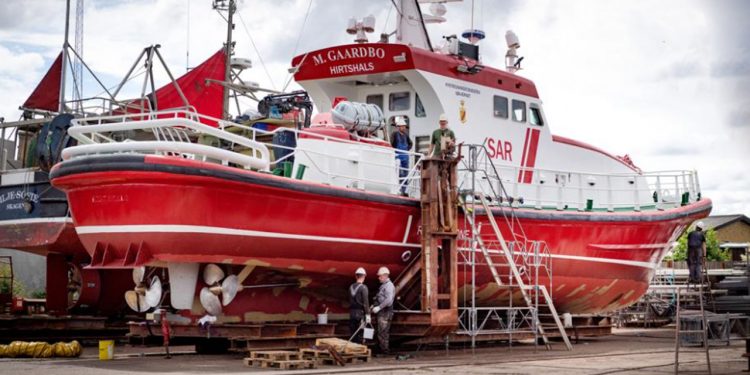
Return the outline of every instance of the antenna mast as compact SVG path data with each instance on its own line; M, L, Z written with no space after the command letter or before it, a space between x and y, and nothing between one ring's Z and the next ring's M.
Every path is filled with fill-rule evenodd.
M61 77L60 89L59 96L59 107L58 112L63 113L65 109L65 103L64 105L65 95L66 72L68 57L68 50L69 44L68 40L69 28L70 6L70 0L66 0L66 7L64 40L62 52Z
M74 60L72 69L73 73L75 87L74 94L75 105L76 109L80 110L82 106L82 102L81 102L83 90L83 66L82 62L83 54L83 42L84 0L77 0L76 5L76 16L75 35L74 48L77 54Z
M225 119L229 117L228 109L229 103L229 93L230 89L227 83L231 82L231 57L233 54L233 50L234 44L232 40L232 33L234 28L233 17L236 10L236 0L214 0L213 8L219 11L226 10L227 12L227 40L225 46L226 59L225 64L224 90L223 107L223 118Z

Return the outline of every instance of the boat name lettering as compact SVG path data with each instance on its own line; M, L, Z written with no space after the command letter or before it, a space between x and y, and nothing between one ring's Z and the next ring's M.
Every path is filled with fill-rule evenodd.
M349 73L347 74L356 73L368 72L375 70L374 65L371 61L367 63L352 64L340 65L330 67L330 74L333 75L342 74Z
M96 195L92 196L92 201L93 203L116 202L126 202L127 200L127 196L119 194L98 194L100 195Z
M445 85L448 88L456 90L454 95L469 98L471 97L471 94L478 94L476 95L482 94L480 90L460 85L455 84L450 82L446 82Z
M343 60L360 58L377 59L385 59L385 52L384 48L368 47L361 46L363 47L352 47L341 49L329 50L326 54L320 53L312 56L315 66L319 65Z
M0 195L0 204L4 203L11 200L23 200L30 201L35 203L39 203L39 198L38 194L28 191L18 190L16 191L10 191Z

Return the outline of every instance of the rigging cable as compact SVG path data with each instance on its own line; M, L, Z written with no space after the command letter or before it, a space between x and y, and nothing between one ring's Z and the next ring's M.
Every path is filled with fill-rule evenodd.
M299 44L303 35L304 31L310 12L313 0L308 1L308 5L302 25L292 54L292 58L295 56L298 50ZM289 84L291 83L293 76L290 71L287 75L286 81L281 91L285 92ZM306 53L299 65L303 63L307 56Z
M237 12L239 18L244 30L249 38L252 45L257 55L265 73L274 90L276 90L276 86L269 72L259 51L246 25L241 13Z

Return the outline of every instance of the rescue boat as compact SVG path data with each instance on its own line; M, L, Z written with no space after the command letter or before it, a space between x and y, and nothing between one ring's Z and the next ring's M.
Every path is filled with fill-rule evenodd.
M371 274L384 265L397 277L420 252L419 169L441 114L445 115L458 140L481 153L481 165L459 176L459 188L482 192L492 199L491 213L499 218L504 237L542 241L553 272L543 278L560 313L597 313L615 310L635 302L646 290L653 273L673 243L692 221L709 215L712 201L702 196L696 171L643 172L627 157L619 157L585 143L553 134L535 83L519 75L518 38L509 31L506 68L502 70L483 65L475 41L483 34L473 29L466 33L469 43L448 37L443 47L433 47L427 35L418 1L399 1L399 23L394 42L369 43L363 36L372 20L349 22L359 42L307 52L291 60L293 76L311 97L320 113L291 127L266 128L208 116L192 111L166 111L150 115L130 114L76 120L68 133L80 144L63 150L63 161L52 168L52 185L66 192L77 234L92 258L92 268L135 268L137 283L153 284L168 274L171 306L197 316L207 313L227 322L311 320L316 313L330 309L334 318L346 316L346 289L357 266ZM416 150L406 152L411 159L407 176L400 179L396 153L388 141L395 117L405 118ZM476 294L478 304L494 307L508 302L508 292L496 286L488 269L477 271ZM280 113L295 113L306 100L305 92L264 100L265 115L272 119ZM146 295L142 292L125 296L139 312L149 309L138 300ZM467 299L466 271L459 270L459 300ZM478 221L489 228L486 210L471 201Z

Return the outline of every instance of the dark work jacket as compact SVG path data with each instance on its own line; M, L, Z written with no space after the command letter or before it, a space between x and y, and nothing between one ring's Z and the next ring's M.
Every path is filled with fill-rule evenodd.
M355 282L351 285L349 289L350 301L350 310L355 310L363 312L369 312L369 293L368 289L366 285Z
M691 232L688 235L688 248L702 248L703 243L706 243L705 232L696 230Z
M403 134L397 130L392 133L391 140L391 144L393 148L406 151L411 150L413 146L413 144L408 134ZM403 148L403 146L407 146L407 148Z

